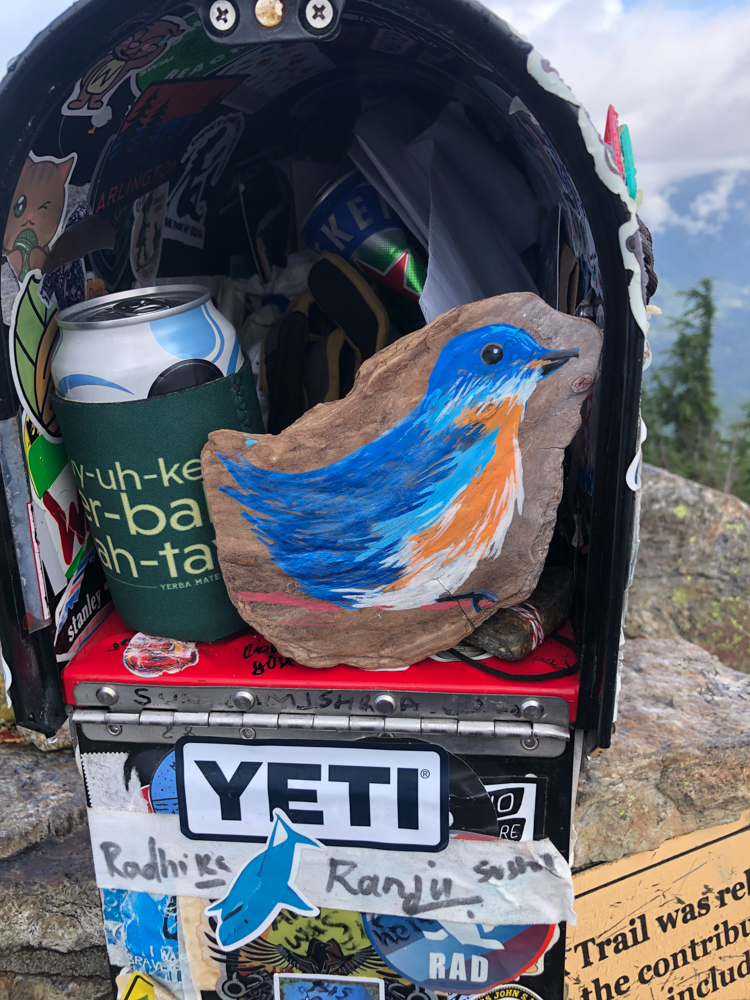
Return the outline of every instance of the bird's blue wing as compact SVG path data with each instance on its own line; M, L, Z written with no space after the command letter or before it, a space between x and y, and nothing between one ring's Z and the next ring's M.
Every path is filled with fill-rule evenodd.
M273 560L313 597L351 607L356 601L341 594L387 586L400 577L399 552L408 535L434 523L459 490L483 465L490 455L483 425L458 426L451 421L441 421L439 407L425 405L386 433L334 463L319 470L292 474L258 468L244 459L219 456L236 483L236 487L219 487L246 508L244 515L258 537L269 547Z

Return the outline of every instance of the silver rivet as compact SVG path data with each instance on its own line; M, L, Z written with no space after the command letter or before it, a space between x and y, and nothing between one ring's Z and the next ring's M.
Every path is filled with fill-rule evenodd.
M525 700L521 705L521 712L526 719L537 721L541 719L545 713L545 709L543 704L537 700L533 699Z
M271 29L277 27L283 21L285 14L284 4L279 0L256 0L255 9L255 17L259 24L264 28Z
M376 697L374 701L375 708L377 712L383 715L391 714L397 707L396 699L391 694L381 694Z
M212 4L209 10L209 19L212 26L215 30L222 32L227 32L233 29L237 20L237 12L235 7L230 0L216 0Z
M112 736L118 736L122 734L123 729L122 725L116 724L110 724L106 726L107 733Z
M110 706L116 703L119 699L119 695L116 689L109 685L105 685L97 689L96 693L96 697L100 704L106 706Z
M240 729L240 735L242 739L250 740L255 739L256 735L255 729L248 727L244 727Z
M243 689L236 692L233 697L233 704L238 710L245 711L251 710L255 704L256 698L252 692Z
M335 12L330 0L309 0L305 9L305 16L309 26L314 29L319 30L327 28L333 20Z
M539 739L533 736L521 739L521 746L526 750L531 751L535 751L539 746Z

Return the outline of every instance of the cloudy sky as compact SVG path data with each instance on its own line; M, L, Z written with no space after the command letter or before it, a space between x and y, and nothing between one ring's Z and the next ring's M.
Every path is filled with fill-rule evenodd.
M680 307L674 293L704 276L716 276L719 311L714 359L721 402L730 420L739 401L750 396L750 1L731 3L715 0L485 0L486 4L526 35L558 70L589 111L596 125L602 130L609 102L631 129L639 183L645 195L641 215L654 232L656 261L662 284L657 301L668 314ZM1 3L0 66L26 45L36 31L69 5L63 0L34 0L32 25L28 5ZM658 355L670 341L666 322L655 323L652 337Z

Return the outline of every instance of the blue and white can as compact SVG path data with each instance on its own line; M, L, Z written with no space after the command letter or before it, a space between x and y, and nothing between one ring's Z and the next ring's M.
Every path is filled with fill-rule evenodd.
M60 332L51 365L51 373L56 392L60 397L80 402L116 402L150 398L188 389L233 374L241 368L244 360L235 328L212 304L209 291L201 285L167 285L116 293L87 301L63 310L56 316Z

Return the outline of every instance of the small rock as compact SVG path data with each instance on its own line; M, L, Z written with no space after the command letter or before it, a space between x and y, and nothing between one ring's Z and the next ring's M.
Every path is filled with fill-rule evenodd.
M72 748L72 739L70 730L67 720L55 734L53 737L47 737L40 733L21 726L16 727L18 732L25 740L44 752L53 752Z
M735 669L750 672L750 506L736 498L650 466L644 466L640 549L625 622L625 633L628 638L684 638L701 646Z
M578 835L574 863L579 867L609 861L641 851L653 850L669 838L737 820L750 805L750 678L727 667L706 651L681 639L669 640L636 640L625 643L622 683L616 732L610 749L588 762L579 784L575 824Z
M4 804L0 815L0 858L7 858L50 837L63 838L86 825L86 806L83 782L76 767L73 750L63 750L55 754L43 753L31 745L5 744L0 747L0 801Z

